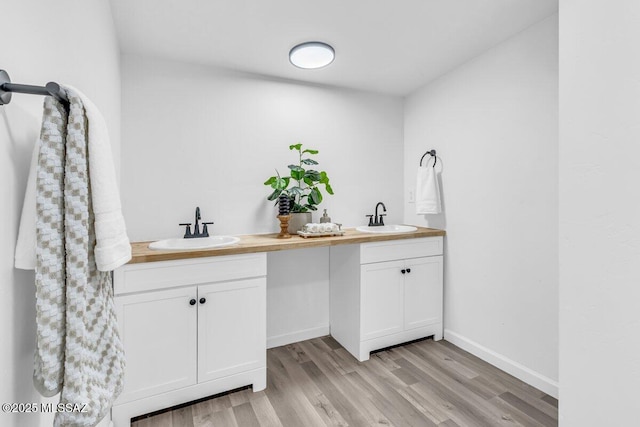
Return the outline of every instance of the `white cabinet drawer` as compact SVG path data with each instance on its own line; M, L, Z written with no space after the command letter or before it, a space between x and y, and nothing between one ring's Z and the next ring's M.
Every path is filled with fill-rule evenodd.
M386 261L414 258L439 255L443 254L443 238L439 236L437 237L431 237L400 240L366 243L361 244L360 257L360 263L363 264Z
M232 280L246 278L266 276L266 252L257 253L168 261L134 264L125 265L114 272L114 291L116 295L143 291L156 290L164 288Z

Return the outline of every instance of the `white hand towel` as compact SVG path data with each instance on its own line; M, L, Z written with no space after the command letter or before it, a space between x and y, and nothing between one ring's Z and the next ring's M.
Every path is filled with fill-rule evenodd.
M435 168L430 166L418 167L416 189L416 214L420 215L425 214L438 214L442 212L441 205L440 190Z

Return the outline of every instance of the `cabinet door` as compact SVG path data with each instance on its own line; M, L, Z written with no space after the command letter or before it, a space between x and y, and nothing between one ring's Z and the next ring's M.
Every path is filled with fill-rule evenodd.
M196 287L149 292L132 295L119 296L114 299L120 331L120 335L123 342L126 359L124 389L117 403L122 403L196 384L196 338L197 305L190 305L190 300L196 298Z
M201 382L215 379L264 366L266 362L266 278L258 278L198 286L198 343L198 381ZM204 303L199 302L204 298Z
M406 268L409 272L405 274L405 302L404 329L406 330L425 326L442 322L443 286L443 260L442 256L429 257L406 260L405 264Z
M361 341L375 338L403 331L403 309L404 301L403 282L405 274L400 273L404 266L404 261L392 261L361 265Z

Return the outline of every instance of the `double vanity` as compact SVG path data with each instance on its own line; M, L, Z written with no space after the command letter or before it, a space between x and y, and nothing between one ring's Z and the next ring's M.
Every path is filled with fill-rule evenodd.
M330 308L330 334L358 360L367 360L371 351L431 335L437 340L442 338L443 258L443 231L419 227L414 231L395 229L380 233L369 233L348 228L342 236L303 239L297 236L287 239L278 239L276 234L245 235L229 246L219 246L214 249L149 249L149 242L134 243L132 262L113 272L116 311L127 360L124 390L112 408L112 417L115 427L129 426L130 418L248 385L258 392L266 387L266 314L267 252L329 246Z

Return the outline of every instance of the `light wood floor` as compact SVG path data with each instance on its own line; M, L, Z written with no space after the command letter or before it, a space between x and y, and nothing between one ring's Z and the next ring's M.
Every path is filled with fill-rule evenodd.
M138 420L132 427L243 427L266 426L301 427L328 426L487 426L557 426L557 400L522 382L445 341L425 340L375 353L369 361L361 363L354 358L331 337L323 337L268 350L268 382L266 390L255 393L246 389Z

